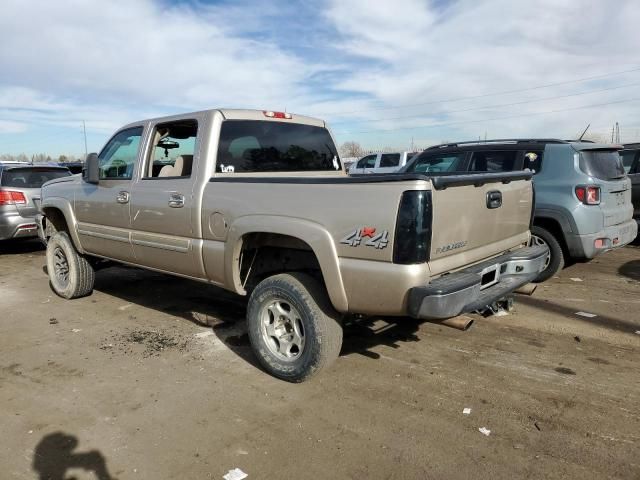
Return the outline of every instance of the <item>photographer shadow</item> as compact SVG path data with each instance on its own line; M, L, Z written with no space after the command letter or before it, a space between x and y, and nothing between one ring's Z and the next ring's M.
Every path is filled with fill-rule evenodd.
M78 445L78 438L61 432L56 432L44 436L37 445L34 452L33 469L38 475L39 480L71 480L66 475L69 470L80 469L94 473L98 480L117 480L109 474L106 465L106 460L99 450L73 453Z

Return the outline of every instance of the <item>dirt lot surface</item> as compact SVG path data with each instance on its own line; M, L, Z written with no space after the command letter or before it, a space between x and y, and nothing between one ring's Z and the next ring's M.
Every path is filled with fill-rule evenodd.
M640 247L626 247L587 264L575 264L529 297L518 297L514 314L480 320L467 332L408 319L370 321L348 326L342 355L332 367L305 384L293 385L275 379L259 370L250 350L243 323L244 302L211 286L130 268L116 268L99 271L93 296L69 302L52 295L43 269L44 255L36 242L0 245L0 477L10 479L114 478L123 479L220 479L228 470L239 467L253 479L294 479L640 478L640 306ZM478 430L483 427L491 431L487 437Z

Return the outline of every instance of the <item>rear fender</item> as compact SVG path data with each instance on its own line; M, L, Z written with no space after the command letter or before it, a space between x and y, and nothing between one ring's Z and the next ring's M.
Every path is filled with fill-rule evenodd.
M332 237L321 225L297 218L263 215L250 215L239 218L230 226L225 253L225 284L238 294L245 295L246 291L242 285L239 267L243 241L242 237L248 234L257 233L269 233L287 235L303 241L310 246L319 263L327 291L334 308L341 312L346 312L348 308L348 302L339 266L338 254Z

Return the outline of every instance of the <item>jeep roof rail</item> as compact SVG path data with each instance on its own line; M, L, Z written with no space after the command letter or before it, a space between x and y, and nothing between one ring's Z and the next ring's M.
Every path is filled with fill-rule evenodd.
M534 138L532 139L503 139L481 140L468 141L449 143L431 146L427 149L447 148L451 147L471 145L484 145L501 144L538 143L544 144L551 143L570 143L571 141L567 140L548 138Z

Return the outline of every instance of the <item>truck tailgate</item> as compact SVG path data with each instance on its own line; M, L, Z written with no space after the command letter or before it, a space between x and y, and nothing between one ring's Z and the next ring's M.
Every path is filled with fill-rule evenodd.
M430 269L433 276L503 253L528 241L531 216L533 205L533 190L530 172L509 172L438 177L431 179L434 187L432 192L433 212L432 236L430 256Z

